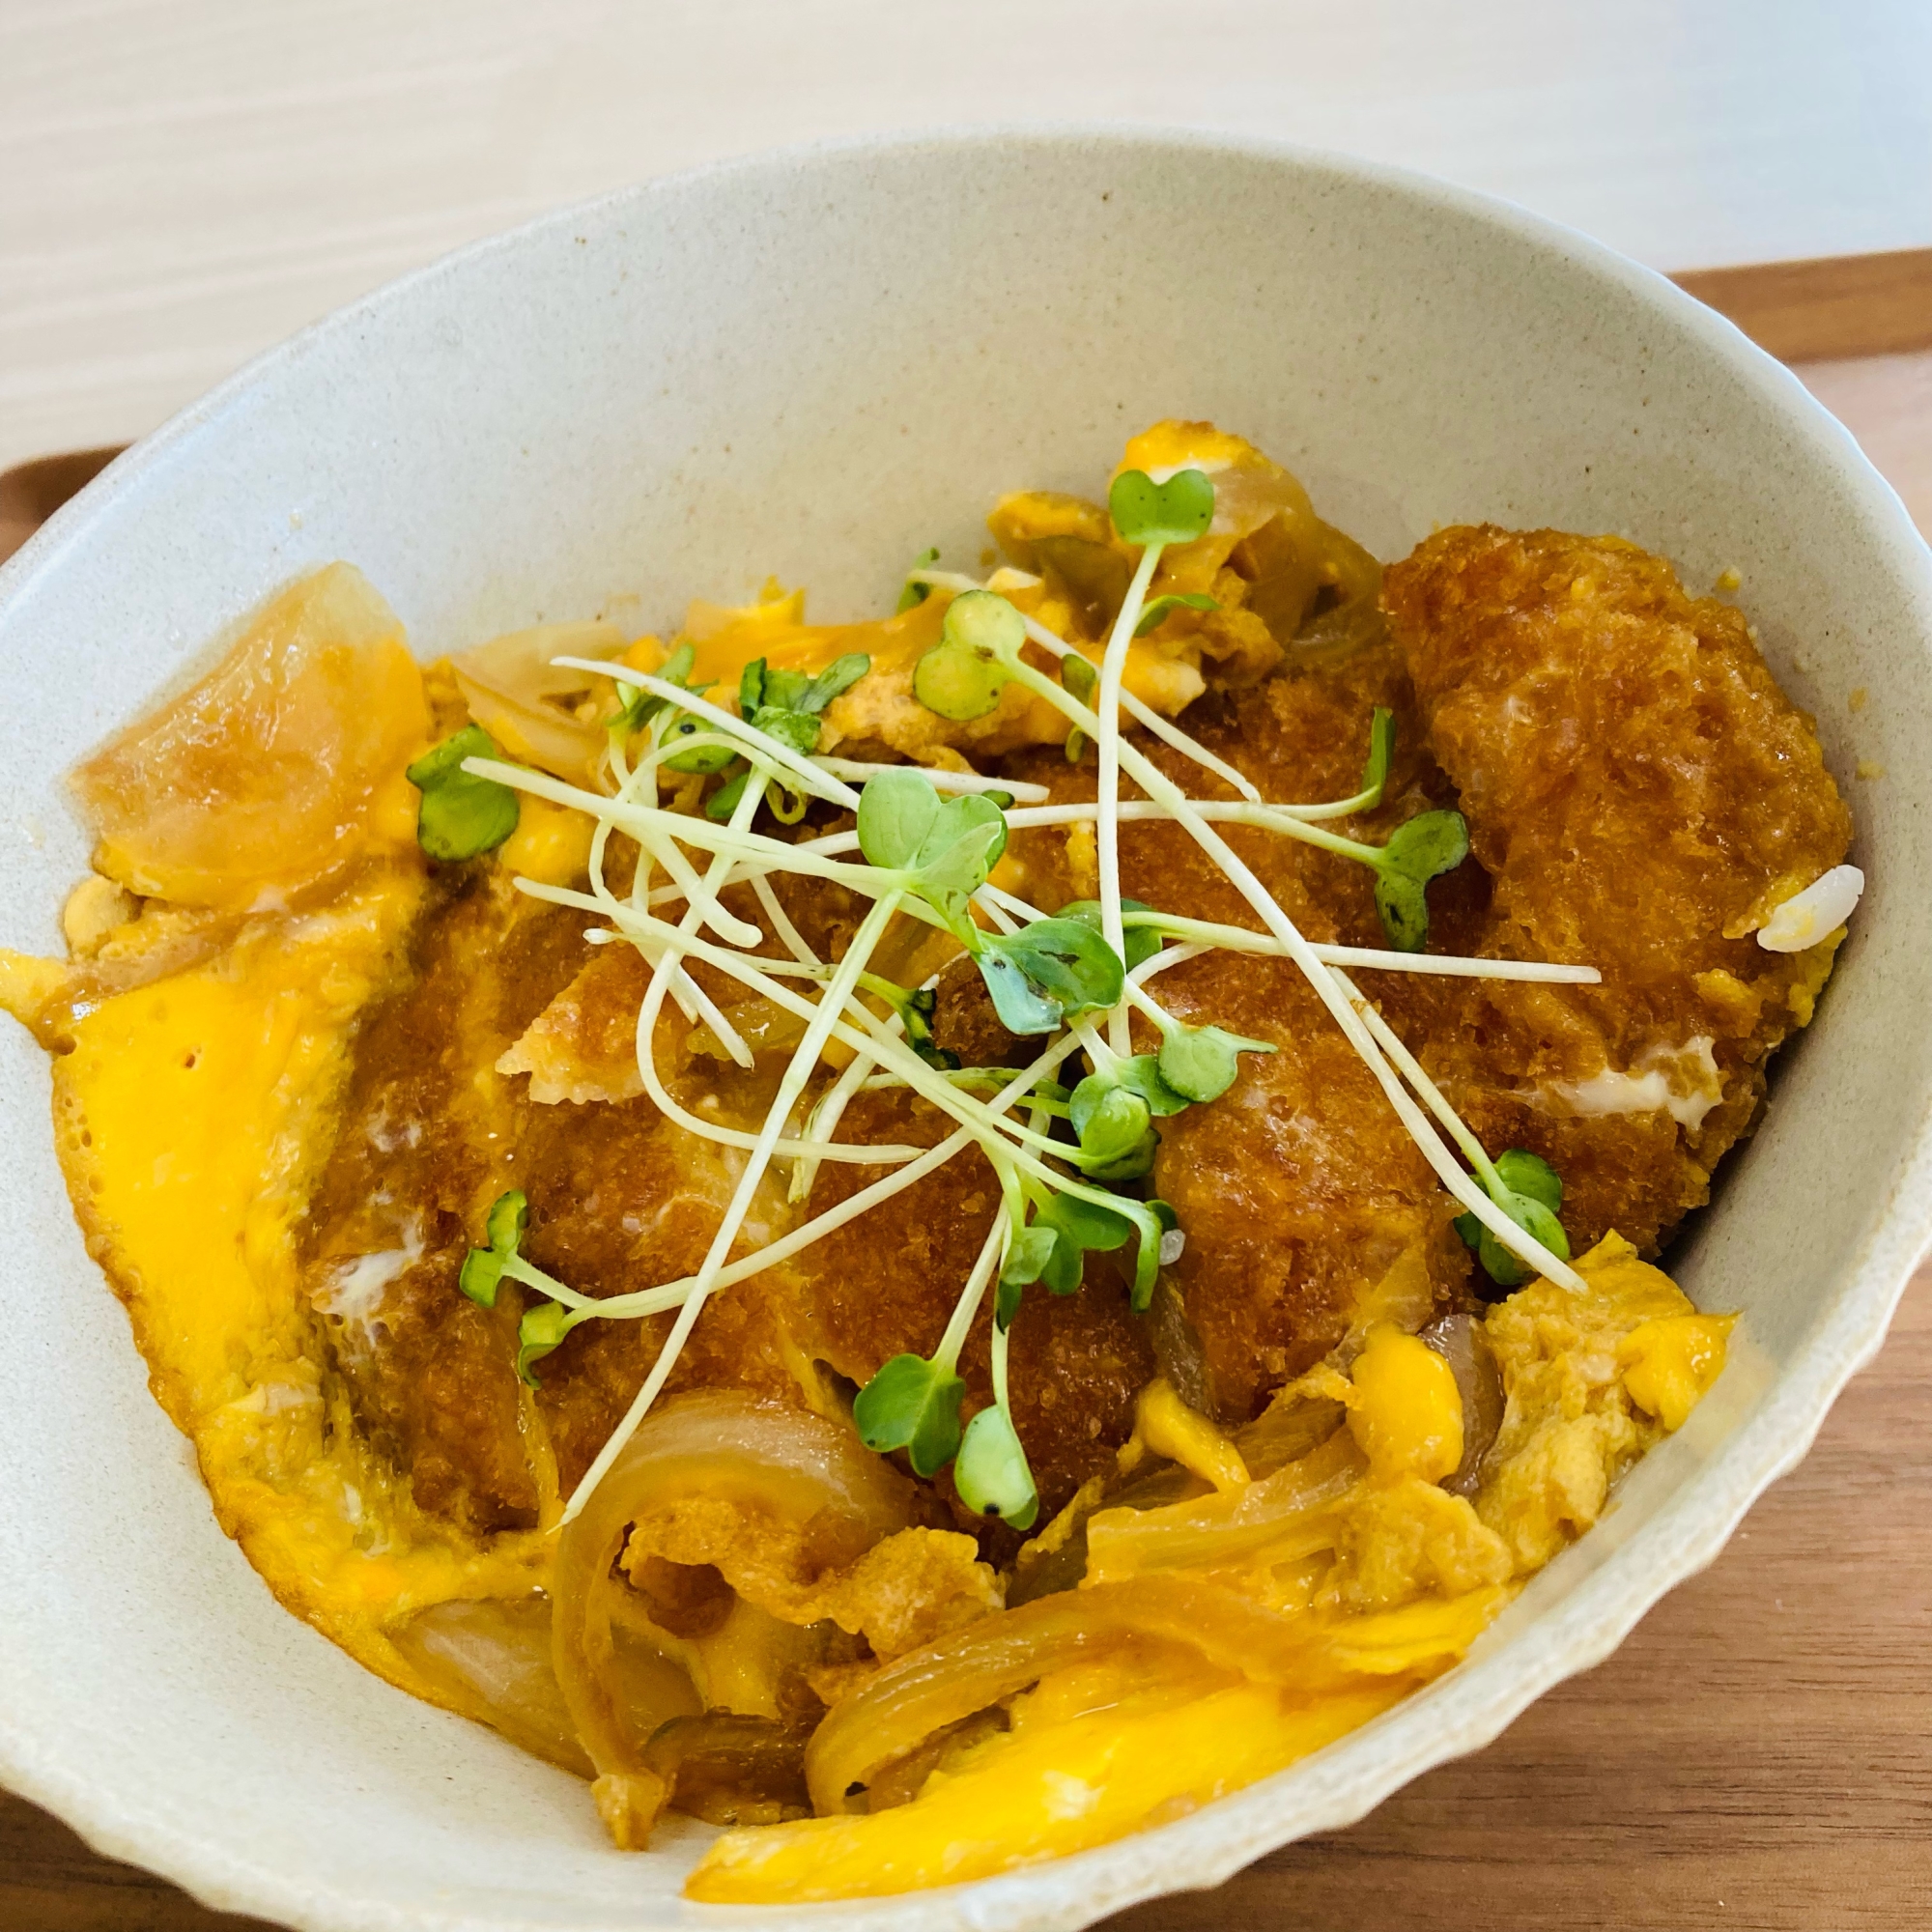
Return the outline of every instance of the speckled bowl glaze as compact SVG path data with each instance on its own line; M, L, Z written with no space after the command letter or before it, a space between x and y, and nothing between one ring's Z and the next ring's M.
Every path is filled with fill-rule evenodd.
M1091 489L1131 430L1168 413L1237 427L1301 473L1326 515L1392 557L1439 523L1479 519L1624 534L1674 559L1692 587L1734 565L1776 674L1818 718L1872 884L1819 1020L1782 1065L1769 1117L1675 1261L1700 1303L1745 1310L1730 1370L1689 1426L1635 1470L1611 1516L1540 1577L1457 1671L1319 1756L1174 1824L1090 1853L919 1898L922 1927L1076 1927L1151 1893L1208 1885L1295 1835L1348 1823L1422 1770L1490 1741L1541 1690L1603 1659L1667 1588L1713 1558L1756 1494L1803 1456L1838 1388L1874 1350L1932 1220L1932 914L1910 840L1932 815L1932 557L1850 439L1778 365L1659 277L1517 209L1349 159L1181 134L1068 129L899 139L785 154L634 188L467 250L323 323L264 358L116 464L0 574L0 667L9 772L0 941L47 951L87 844L62 799L61 773L275 584L328 558L355 560L397 606L424 656L534 620L599 613L661 624L693 593L747 594L770 572L810 584L821 614L876 611L915 552L978 553L984 506L1021 484ZM660 1926L753 1917L768 1926L904 1924L903 1900L741 1916L684 1905L677 1887L709 1833L683 1822L647 1857L610 1850L580 1783L380 1683L278 1606L216 1526L184 1443L150 1398L125 1319L81 1246L50 1147L46 1066L23 1032L0 1032L0 1149L11 1186L0 1273L9 1349L0 1545L0 1775L108 1851L160 1870L211 1902L323 1932Z

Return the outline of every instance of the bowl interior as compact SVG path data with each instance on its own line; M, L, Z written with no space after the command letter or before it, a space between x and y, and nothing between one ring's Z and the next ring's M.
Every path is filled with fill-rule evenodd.
M768 573L810 585L820 616L875 613L926 545L972 565L991 498L1024 484L1092 491L1128 433L1161 414L1216 418L1300 471L1324 514L1391 557L1440 523L1482 520L1624 534L1673 558L1693 590L1733 565L1776 672L1809 710L1855 810L1870 890L1819 1022L1783 1065L1768 1119L1678 1259L1701 1304L1744 1309L1733 1369L1690 1426L1637 1470L1611 1519L1545 1574L1460 1671L1321 1756L1151 1835L922 1902L922 1924L1076 1925L1146 1892L1209 1882L1288 1836L1348 1820L1430 1763L1485 1741L1541 1689L1602 1656L1668 1584L1711 1557L1754 1493L1803 1451L1837 1386L1876 1342L1925 1229L1924 1121L1932 1085L1932 918L1905 846L1932 805L1928 560L1893 499L1793 380L1657 278L1510 209L1361 165L1200 138L1075 133L866 144L713 170L571 211L431 269L296 339L119 464L0 576L12 835L0 843L0 941L44 952L87 847L62 797L61 772L279 582L336 556L357 562L403 614L423 656L525 623L609 613L639 630L673 622L687 595L748 596ZM22 1033L0 1033L0 1132L15 1210L0 1274L16 1357L0 1424L13 1498L0 1522L0 1772L104 1844L230 1904L314 1927L640 1927L684 1921L675 1888L707 1833L684 1824L648 1859L608 1851L580 1784L382 1685L277 1607L214 1524L187 1450L149 1397L125 1321L80 1245L49 1144L45 1066ZM902 1908L884 1901L761 1918L896 1923Z

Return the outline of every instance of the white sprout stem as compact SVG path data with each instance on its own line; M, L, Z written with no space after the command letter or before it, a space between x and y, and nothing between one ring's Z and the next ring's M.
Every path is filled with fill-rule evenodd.
M775 1242L720 1269L713 1288L723 1290L781 1264L932 1174L981 1138L976 1126L964 1125L929 1150L923 1151L918 1161L870 1184ZM592 1312L601 1318L631 1319L660 1313L681 1305L696 1284L696 1276L688 1276L655 1288L599 1301ZM985 1107L988 1113L1000 1116L1026 1097L1035 1086L1053 1075L1075 1049L1076 1041L1065 1036L1027 1067L1018 1071Z
M1193 762L1220 778L1250 803L1262 803L1260 789L1237 768L1204 746L1160 712L1138 697L1122 684L1119 694L1120 703L1138 724ZM1023 616L1029 639L1057 656L1085 655L1032 618Z
M773 891L768 873L759 872L750 875L751 886L781 943L784 945L798 963L815 969L823 963L799 933Z
M1407 1048L1372 1003L1364 997L1344 973L1335 976L1353 1002L1366 1026L1405 1078L1461 1148L1488 1188L1493 1192L1502 1189L1504 1184L1477 1136L1469 1129Z
M665 1085L655 1064L655 1029L666 992L668 964L677 975L684 975L678 938L694 934L704 906L702 900L689 908L674 934L666 926L626 935L654 966L653 977L638 1014L634 1050L641 1083L648 1097L668 1119L700 1138L748 1151L757 1146L757 1136L704 1120L679 1103ZM824 1148L824 1157L841 1161L888 1164L915 1159L920 1150L907 1146L868 1148L841 1144ZM736 1043L734 1058L749 1069L754 1063L753 1056L709 997L703 998L714 1032L725 1044ZM734 829L754 812L766 780L760 779L756 787L748 784L732 814ZM731 864L724 856L714 859L703 886L707 892L721 889ZM603 910L621 925L627 923L623 905L612 897ZM787 1140L778 1145L781 1155L794 1156L805 1144ZM784 970L776 962L768 962L763 971ZM787 920L785 927L798 937Z
M959 794L1002 792L1033 804L1042 804L1052 796L1047 786L1029 781L986 777L975 772L958 772L944 768L851 760L830 755L814 755L812 762L837 778L864 780L887 772L912 772L926 779L938 791Z
M559 1527L573 1520L642 1420L662 1389L722 1271L772 1157L783 1124L815 1067L836 1022L892 916L900 895L895 890L873 903L848 948L786 1069L756 1145L750 1154L692 1288L658 1356L620 1425L603 1446L561 1513Z
M1145 546L1103 655L1097 697L1098 802L1096 839L1102 935L1118 955L1124 957L1125 946L1121 907L1118 808L1122 738L1119 723L1120 696L1127 651L1164 545L1152 542ZM1127 1014L1118 1007L1109 1017L1109 1042L1122 1058L1131 1053Z
M957 1360L996 1266L1002 1262L1008 1242L1009 1226L1003 1188L1002 1201L932 1359L950 1370L955 1369Z
M850 1100L867 1082L878 1063L869 1052L859 1051L813 1109L805 1126L803 1140L808 1149L831 1143ZM815 1152L808 1151L797 1154L787 1200L796 1205L809 1200L821 1163Z
M892 871L864 865L845 865L821 857L821 848L843 837L851 841L844 849L856 848L856 838L847 834L795 844L679 813L589 792L530 768L480 757L465 759L463 770L610 822L640 841L663 840L692 845L708 852L728 854L745 867L822 878L873 897L897 887L897 876ZM732 942L750 947L763 938L757 928L726 915L740 935ZM695 882L696 873L679 857L687 875Z
M1290 817L1301 825L1347 815L1361 810L1370 794L1360 793L1350 799L1322 805L1279 805L1268 802L1193 801L1198 811L1212 822L1232 822L1277 830L1276 820ZM1014 807L1007 815L1012 829L1027 829L1098 820L1098 801L1075 801L1038 806ZM1122 821L1170 821L1173 815L1163 805L1148 800L1118 800L1117 812Z
M1036 1145L1052 1157L1065 1158L1070 1151L1064 1144L1034 1133L1011 1121L985 1122L982 1104L968 1100L948 1084L943 1074L923 1063L885 1021L859 1003L850 1002L852 1015L863 1024L864 1032L843 1021L835 1024L831 1036L857 1052L868 1052L900 1069L908 1086L957 1120L1002 1132L1017 1142ZM751 988L784 1010L809 1020L821 1009L774 978L766 969L800 971L716 946L691 935L683 941L689 953ZM517 890L548 901L605 911L580 893L520 878ZM660 921L621 908L611 916L627 939L637 932L653 941L669 935ZM736 1133L701 1122L694 1128L716 1140ZM1067 1185L1029 1155L1022 1155L1032 1170L1051 1179L1055 1185ZM815 1144L786 1143L788 1150L816 1154L832 1151ZM877 1161L887 1151L868 1148L864 1157ZM849 1153L836 1157L854 1159L860 1157Z
M748 1069L754 1064L750 1049L714 1002L673 957L669 990L689 1023L705 1022L735 1062ZM609 821L598 820L593 837L587 875L598 899L613 907L619 903L604 879L603 863L611 827ZM639 843L640 860L632 885L634 896L648 874L649 848ZM648 775L654 797L656 757L641 763L627 784L640 781Z
M590 671L649 692L683 712L705 721L743 751L785 769L799 781L795 787L856 810L859 795L836 778L742 719L679 685L618 664L561 657L552 661L555 667Z
M1246 776L1207 749L1122 685L1120 695L1121 704L1141 725L1202 767L1212 772L1250 802L1261 802L1261 793ZM1057 658L1085 654L1028 614L1020 612L1029 638ZM963 574L930 571L913 573L909 581L960 592L984 587L979 581ZM1330 815L1330 808L1319 808L1323 815Z
M1553 963L1410 952L1310 943L1310 951L1327 965L1512 981L1582 985L1601 983L1601 975L1596 968ZM1274 935L1243 928L1162 914L1152 918L1127 914L1136 923L1200 944L1195 951L1217 950L1282 956L1288 951Z
M654 1043L656 1018L671 975L689 978L673 942L653 964L652 987L640 1009L636 1050L641 1073L651 1085L655 1075ZM722 856L714 857L696 894L688 896L686 913L678 927L680 933L692 931L706 923L726 937L720 896L731 869L728 860ZM750 1071L755 1059L736 1030L726 1022L722 1033L714 1023L713 1032L737 1065ZM747 784L731 818L732 829L741 831L753 815L764 786ZM749 943L757 944L757 928L733 921L754 936ZM706 1000L718 1021L724 1019L722 1011Z
M1122 745L1123 762L1136 781L1155 797L1164 793L1180 820L1279 939L1377 1079L1409 1134L1450 1193L1488 1228L1502 1245L1536 1272L1576 1293L1586 1287L1578 1274L1503 1212L1455 1161L1430 1121L1401 1082L1331 970L1315 955L1309 944L1260 881L1210 825L1197 817L1170 780L1129 745Z

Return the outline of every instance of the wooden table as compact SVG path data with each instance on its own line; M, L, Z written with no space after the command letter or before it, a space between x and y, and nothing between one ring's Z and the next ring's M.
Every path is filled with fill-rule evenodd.
M1109 1921L1120 1932L1924 1932L1932 1923L1932 1266L1910 1289L1884 1352L1842 1397L1806 1462L1758 1504L1716 1565L1661 1603L1609 1662L1546 1695L1487 1751L1428 1773L1353 1829L1302 1841L1265 1859L1215 1891L1156 1900ZM1932 535L1932 250L1683 278L1783 355L1849 424ZM66 1826L0 1793L0 1932L212 1932L255 1922L209 1912L164 1882L95 1855ZM0 520L28 521L61 477L0 478Z

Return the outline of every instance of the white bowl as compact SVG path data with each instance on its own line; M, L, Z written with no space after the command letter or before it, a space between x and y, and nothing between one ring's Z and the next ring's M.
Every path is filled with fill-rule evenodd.
M1439 523L1478 520L1623 533L1675 560L1693 588L1735 565L1773 668L1818 721L1872 883L1817 1024L1783 1063L1771 1114L1676 1261L1696 1299L1745 1311L1730 1369L1691 1423L1633 1473L1611 1517L1545 1572L1459 1670L1317 1757L1154 1833L917 1902L922 1927L1074 1927L1151 1893L1212 1883L1274 1845L1354 1819L1421 1770L1490 1741L1541 1690L1605 1657L1665 1589L1714 1557L1753 1497L1804 1454L1838 1388L1877 1347L1932 1215L1932 906L1911 840L1932 818L1932 560L1891 494L1798 382L1662 279L1518 210L1376 166L1214 137L1067 130L864 142L734 164L623 192L468 250L343 312L270 354L118 463L0 573L0 657L13 835L0 844L0 941L45 952L87 844L62 802L61 773L275 583L331 557L355 560L396 606L424 655L532 621L615 611L660 623L694 593L748 593L769 571L810 585L820 612L874 612L917 551L976 554L984 506L1021 484L1091 489L1130 431L1160 415L1210 416L1300 471L1326 515L1392 557ZM45 1065L22 1032L5 1031L0 1134L10 1207L0 1257L10 1368L0 1428L8 1498L0 1523L0 1775L109 1852L156 1868L213 1903L312 1928L638 1928L729 1917L681 1904L676 1888L709 1833L688 1823L644 1858L611 1851L580 1783L383 1685L276 1605L215 1524L185 1445L152 1401L124 1319L81 1247L50 1147ZM908 1905L892 1901L760 1915L768 1926L903 1924Z

